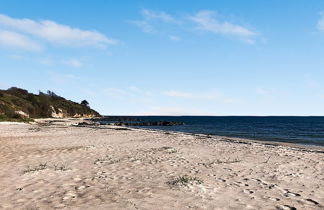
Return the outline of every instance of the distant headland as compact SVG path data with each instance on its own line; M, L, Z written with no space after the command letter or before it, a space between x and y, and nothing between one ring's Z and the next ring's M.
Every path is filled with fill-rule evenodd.
M0 90L0 121L31 121L35 118L44 118L51 117L55 118L74 117L88 117L86 118L100 117L101 115L96 111L90 108L89 103L85 100L78 103L66 99L58 95L51 91L44 93L40 91L38 95L30 93L26 90L16 87L12 87L6 90Z

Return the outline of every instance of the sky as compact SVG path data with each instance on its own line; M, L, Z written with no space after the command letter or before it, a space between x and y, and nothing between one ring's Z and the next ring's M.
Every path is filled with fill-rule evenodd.
M67 1L63 0L50 1L34 0L0 0L0 89L6 89L13 86L23 88L34 93L50 90L61 96L77 102L86 99L92 108L104 115L324 115L324 0L273 0L269 1L251 0L247 1L231 0L162 0L118 0Z

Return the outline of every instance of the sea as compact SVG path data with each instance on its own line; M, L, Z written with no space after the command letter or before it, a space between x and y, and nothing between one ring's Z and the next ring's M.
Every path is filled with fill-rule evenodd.
M106 116L103 121L105 123L111 123L120 121L127 122L151 122L162 121L183 122L185 125L165 126L141 126L141 128L154 129L168 131L173 131L200 134L217 135L221 136L245 138L264 141L288 142L298 144L309 145L324 146L324 117L301 117L279 116L260 117L252 116Z

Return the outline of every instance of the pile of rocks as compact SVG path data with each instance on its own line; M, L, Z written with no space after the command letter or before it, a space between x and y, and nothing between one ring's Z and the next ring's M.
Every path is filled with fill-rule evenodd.
M184 125L184 123L182 122L165 121L155 121L153 122L117 122L113 125L120 126L169 126Z

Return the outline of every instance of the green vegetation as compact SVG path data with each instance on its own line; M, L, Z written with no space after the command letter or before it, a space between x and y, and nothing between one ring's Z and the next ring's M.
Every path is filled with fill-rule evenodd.
M27 169L24 170L23 173L24 174L28 173L33 172L39 171L47 169L48 165L47 167L47 163L40 163L39 165L32 167L28 166Z
M89 103L84 99L81 104L68 100L62 97L57 95L51 91L47 91L47 93L39 92L39 94L37 95L30 93L26 90L14 87L7 90L0 90L0 121L21 121L26 122L30 121L34 118L44 118L58 116L66 117L70 117L93 116L93 117L100 116L100 114L89 107Z
M0 115L0 123L1 121L12 122L27 122L25 123L31 122L34 120L30 118L19 117L21 116L15 116L15 118L11 118L6 116L7 115L1 114Z
M198 185L203 183L203 181L196 177L191 177L187 175L183 175L185 176L180 176L176 178L173 180L168 181L167 184L171 186L186 186L194 184L198 184Z

